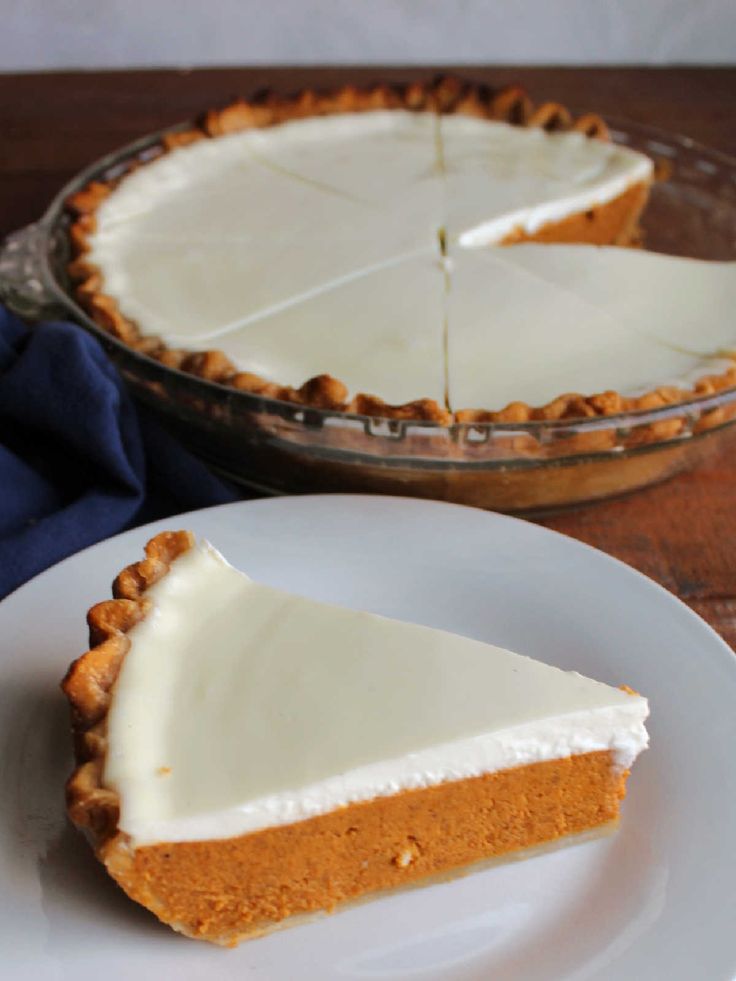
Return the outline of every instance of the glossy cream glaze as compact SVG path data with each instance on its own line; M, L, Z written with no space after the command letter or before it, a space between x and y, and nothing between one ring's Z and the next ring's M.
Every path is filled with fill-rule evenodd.
M103 781L121 796L120 826L136 844L229 837L326 813L347 804L520 765L596 750L611 750L618 766L628 767L646 744L646 699L468 638L312 601L256 583L227 564L206 542L182 556L148 593L153 609L129 634L131 644L115 686L108 721L108 750Z

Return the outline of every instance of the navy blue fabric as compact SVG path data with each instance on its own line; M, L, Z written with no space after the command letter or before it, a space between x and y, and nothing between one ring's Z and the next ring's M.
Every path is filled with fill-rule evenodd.
M148 411L135 405L117 372L96 340L74 325L60 322L41 323L30 328L0 305L0 598L59 560L87 546L133 526L181 511L237 500L241 495L235 487L215 477L206 467L163 430Z

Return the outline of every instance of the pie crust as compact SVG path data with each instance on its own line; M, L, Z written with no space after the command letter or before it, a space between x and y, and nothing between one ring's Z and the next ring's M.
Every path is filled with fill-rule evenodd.
M160 533L146 545L146 559L126 568L113 580L113 599L98 603L90 609L87 617L90 649L72 664L62 682L62 689L70 702L76 768L66 785L66 796L69 815L74 823L92 832L97 848L115 849L119 804L116 794L102 786L101 779L106 750L106 717L113 687L123 659L131 644L126 633L147 614L151 604L145 598L145 591L165 575L173 561L193 546L195 538L189 531Z
M736 365L721 374L703 376L693 388L660 386L640 396L626 397L612 390L594 394L564 393L541 407L517 400L500 409L471 408L453 412L430 397L394 406L372 394L358 392L351 397L342 381L327 374L316 375L296 389L238 369L221 350L190 351L166 347L159 338L143 335L136 324L122 314L115 299L105 294L101 273L86 259L97 208L126 174L118 174L113 180L93 182L69 198L68 206L75 219L69 231L75 258L68 268L80 303L99 326L129 346L171 368L262 397L310 407L382 418L426 421L447 425L454 423L519 423L590 418L661 407L719 391L736 384ZM363 89L350 85L331 92L302 91L291 97L266 92L250 100L239 100L222 109L209 111L196 126L164 135L149 160L177 147L254 127L265 127L312 116L386 109L423 110L460 114L554 131L577 130L592 139L609 140L608 128L600 117L591 113L574 119L566 108L554 102L535 107L522 88L515 86L496 91L453 76L402 86L379 84ZM639 182L606 204L546 225L532 235L515 232L504 241L508 244L524 241L636 245L639 239L637 223L648 196L649 185ZM134 160L126 173L146 164Z

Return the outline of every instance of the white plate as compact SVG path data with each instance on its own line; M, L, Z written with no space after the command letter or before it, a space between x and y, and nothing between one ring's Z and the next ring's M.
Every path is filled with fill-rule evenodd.
M535 981L598 979L712 981L732 978L736 967L736 766L736 659L715 633L680 602L644 577L597 551L534 525L499 515L443 504L391 498L322 496L260 500L204 510L132 531L86 550L48 571L0 604L0 727L2 820L0 834L0 977L15 979L206 979L476 979ZM232 561L259 579L308 595L465 633L615 684L626 683L650 696L652 747L635 766L618 835L490 870L450 883L387 898L226 951L179 937L126 899L94 861L83 838L65 822L61 786L70 768L66 712L57 684L67 665L86 645L84 614L90 604L105 597L112 577L122 566L136 560L151 533L182 525L210 538Z

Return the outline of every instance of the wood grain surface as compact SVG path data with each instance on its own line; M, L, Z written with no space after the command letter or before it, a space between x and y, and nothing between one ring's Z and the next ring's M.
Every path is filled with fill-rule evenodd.
M329 87L346 81L401 80L434 75L435 69L257 69L0 75L0 236L39 217L61 184L94 159L147 132L197 115L206 107L225 102L230 96L266 88L287 91L308 85ZM678 476L665 483L627 497L571 511L542 521L547 526L588 543L632 565L679 596L736 647L736 461L732 450L724 449L696 470ZM536 101L556 100L580 109L625 118L679 132L736 156L736 69L529 68L467 69L447 69L496 85L521 82Z

